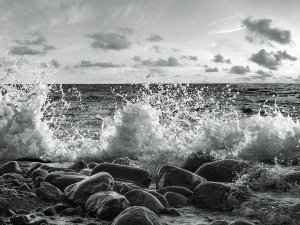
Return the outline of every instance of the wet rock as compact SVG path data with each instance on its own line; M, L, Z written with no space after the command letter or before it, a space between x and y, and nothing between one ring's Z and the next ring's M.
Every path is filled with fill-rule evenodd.
M211 154L200 151L201 152L195 152L190 154L185 161L182 167L182 168L192 172L194 173L198 168L206 163L212 162L216 160L216 158Z
M224 211L230 211L236 208L245 201L251 196L251 194L248 188L244 186L238 186L215 182L207 182L200 184L195 188L194 192L194 196L197 207L201 208L217 210Z
M199 184L206 181L204 178L187 170L184 169L171 166L164 166L160 168L158 175L158 182L160 187L175 186L179 186L184 187L190 190L192 190Z
M215 221L210 224L211 225L229 225L229 222L222 220L217 220L219 221Z
M253 225L255 224L245 221L244 221L238 220L240 221L235 221L229 224L232 225Z
M23 191L27 191L27 192L31 190L28 185L24 183L25 184L22 184L19 188L19 190Z
M163 225L163 223L157 215L150 210L144 207L138 206L135 206L128 208L125 210L120 214L115 219L112 223L112 225L159 225Z
M7 200L5 198L1 197L0 198L0 216L6 216L9 206L9 204Z
M165 208L159 213L171 216L182 216L180 212L177 210L173 208Z
M239 173L250 166L247 162L239 160L238 160L224 159L226 160L214 161L216 162L207 163L199 167L199 169L194 173L196 174L202 177L203 177L209 181L224 182L232 182L233 180L237 175Z
M90 176L90 174L92 170L90 169L89 169L85 168L87 169L83 169L78 173L86 176Z
M91 169L95 168L98 164L99 163L93 162L90 163L86 166L90 169Z
M4 175L2 174L11 173L22 174L22 170L21 169L16 161L11 161L9 162L8 162L0 167L0 176Z
M32 225L48 225L48 221L45 219L41 219L36 221L32 223L30 224Z
M171 192L167 192L165 195L165 197L167 200L170 206L175 207L180 207L188 205L188 199L184 196L177 193Z
M34 180L39 176L43 178L44 179L47 177L48 173L49 172L43 169L37 169L33 171L31 175L32 179Z
M47 171L49 172L47 173L59 172L57 171L66 172L75 172L71 169L59 167L55 167L44 164L42 165L38 168L43 169Z
M14 225L26 225L29 221L26 216L22 215L14 215L16 216L12 216L10 219L10 223L12 223Z
M57 213L61 213L62 212L66 209L70 207L69 206L65 204L61 203L59 203L54 206L54 207Z
M124 210L129 207L129 203L127 199L124 196L112 191L109 191L105 192L99 192L90 196L85 205L85 210L88 214L92 216L96 216L101 219L106 220L112 220L117 216Z
M7 180L8 179L14 179L21 180L25 178L20 174L14 173L7 173L1 176L3 177L3 178Z
M39 187L41 185L39 184L45 181L45 179L43 177L39 176L37 176L33 181L35 187Z
M6 225L6 223L3 218L0 217L0 225Z
M36 189L36 193L37 197L43 200L48 201L52 201L57 202L55 201L60 201L64 200L64 194L61 190L47 182L42 182L38 188Z
M80 182L71 185L67 187L64 191L66 195L68 200L69 200L75 204L84 206L88 198L92 195L100 191L108 191L113 190L114 186L114 180L110 174L104 172L100 172L83 180Z
M92 170L91 175L93 175L100 172L106 172L110 174L114 179L122 181L127 181L137 183L142 185L147 188L150 186L151 180L149 172L143 169L128 166L120 165L109 163L102 163L98 165Z
M78 206L75 208L77 212L77 216L78 215L82 217L84 217L85 213L82 207L80 206Z
M124 182L116 181L115 184L115 188L116 192L120 193L120 194L124 195L131 190L136 189L144 189L136 184L128 182Z
M29 211L22 209L17 209L16 212L16 214L25 214L26 215L30 213Z
M64 191L66 187L67 187L73 184L81 181L87 178L87 176L73 172L69 172L59 171L57 172L49 173L45 180L46 181L55 186L61 190Z
M87 168L87 165L85 161L81 160L72 165L67 168L73 170L78 173L79 172L83 169Z
M172 192L180 194L184 196L189 199L192 199L193 197L193 192L190 190L184 187L176 186L169 186L162 188L156 191L159 193L163 195L168 192Z
M65 216L73 216L78 215L78 213L76 209L74 208L68 208L66 209L61 213Z
M51 206L52 207L49 207L43 210L44 215L47 216L54 216L56 213L55 208Z
M124 157L116 159L111 163L116 164L128 166L135 167L139 167L138 163L137 162L133 160L128 157Z
M153 195L145 191L137 189L136 189L128 192L125 196L128 200L130 204L130 206L142 206L147 208L151 210L157 214L161 213L160 212L164 207L160 201Z
M73 223L83 223L84 221L85 220L79 217L76 218L69 221Z
M43 163L37 163L39 162L31 164L30 168L29 168L25 174L27 176L31 176L34 171L39 168L42 164Z
M156 197L166 209L167 208L169 207L169 204L166 198L161 194L155 191L151 190L146 190L146 191Z

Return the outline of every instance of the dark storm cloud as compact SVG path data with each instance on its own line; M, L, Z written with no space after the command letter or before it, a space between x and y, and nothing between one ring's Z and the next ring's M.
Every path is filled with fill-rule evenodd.
M114 68L121 67L121 65L110 63L112 62L94 62L94 63L90 61L85 60L81 60L81 62L74 67L85 67L85 68L89 67L93 67L110 68Z
M160 48L159 46L155 45L151 47L153 48L152 49L157 53L161 53Z
M164 40L162 37L156 34L151 34L151 36L145 39L151 42L159 42Z
M21 55L19 56L28 55L40 55L44 54L44 52L34 49L31 48L27 46L15 46L10 49L10 53L13 55Z
M242 23L247 29L248 33L246 37L246 38L249 42L253 42L258 41L264 43L264 42L273 41L282 44L287 44L291 42L291 33L289 30L285 30L277 28L271 28L272 20L264 18L265 19L251 20L251 18L247 18L242 21Z
M159 59L154 61L151 59L143 60L142 59L141 64L145 66L162 67L173 67L180 66L180 64L177 59L178 58L173 57L169 57L169 58L165 60L166 59Z
M106 33L100 32L100 33L88 35L86 36L94 40L93 41L91 45L91 46L96 49L101 48L99 49L114 50L118 50L116 51L127 49L129 48L131 43L130 42L126 36L116 33Z
M10 49L10 53L14 55L39 55L44 54L51 50L53 50L56 48L52 45L47 44L48 40L40 33L39 32L35 32L31 34L30 34L33 38L33 40L22 40L16 39L15 41L18 45L19 46L15 46ZM38 48L40 49L35 49Z
M117 30L121 33L125 35L130 35L135 33L135 29L127 27L119 27Z
M254 62L259 65L267 68L271 70L277 70L279 65L281 65L283 59L284 60L296 61L297 59L297 58L288 54L286 51L268 52L264 49L262 49L257 53L252 55L249 59L250 61Z
M222 54L217 54L216 56L215 54L213 61L217 63L226 63L231 64L231 60L229 59L225 59L224 56L220 55Z
M56 68L60 67L60 64L58 60L54 59L53 59L49 62Z
M229 71L231 74L245 74L249 72L250 72L250 70L249 66L244 66L246 67L237 65L236 66L232 66Z
M210 72L217 72L220 70L216 67L212 68L207 68L206 67L205 72L209 73Z
M187 60L196 61L198 60L198 57L196 56L182 56L180 57Z

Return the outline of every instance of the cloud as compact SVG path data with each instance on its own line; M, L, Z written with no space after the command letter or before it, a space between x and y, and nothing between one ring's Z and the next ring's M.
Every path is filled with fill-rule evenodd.
M262 70L258 70L257 69L256 74L259 74L255 76L255 75L251 77L257 78L264 79L271 77L273 77L272 74L271 70L270 72L266 72Z
M17 42L18 46L15 46L10 49L10 53L14 55L39 55L46 54L48 51L53 50L56 48L52 45L47 44L48 40L40 33L39 32L35 32L30 34L30 35L35 38L32 40L22 40L16 39L15 42L16 44ZM38 48L40 49L35 49Z
M131 59L134 61L139 62L141 61L141 57L139 56L135 56Z
M272 20L264 18L265 19L251 20L251 18L247 18L242 21L242 24L246 27L248 32L247 33L246 39L250 42L254 42L258 41L261 43L263 43L271 41L282 44L289 44L291 41L291 33L289 30L285 30L277 28L271 28Z
M129 48L131 43L130 42L126 36L116 33L108 33L98 32L100 33L88 35L86 36L90 38L94 40L93 41L91 45L93 48L97 49L99 48L109 50L118 50L116 51L127 49Z
M160 48L159 46L155 45L151 47L153 48L152 49L157 53L161 53Z
M74 67L86 67L84 68L93 67L110 68L114 68L121 67L121 65L110 63L112 62L96 62L94 63L90 61L85 60L81 60L81 62Z
M245 74L249 72L250 72L250 70L249 66L244 66L246 67L237 65L236 66L232 66L229 71L231 74Z
M180 57L187 60L196 61L198 60L198 57L196 56L182 56Z
M49 62L56 68L60 67L60 64L58 60L54 59L53 59Z
M216 67L212 68L207 68L206 67L205 72L209 73L207 72L217 72L220 70Z
M156 34L151 34L151 36L145 39L151 42L159 42L164 40L162 37Z
M277 70L279 65L281 65L283 59L284 60L296 61L297 59L297 58L288 54L286 51L268 52L264 49L262 49L257 53L252 55L249 59L250 61L254 62L259 65L267 68L271 70Z
M135 33L135 29L127 27L118 27L117 30L121 33L125 35L130 35Z
M217 63L226 63L231 64L231 60L229 59L225 59L221 54L217 54L216 56L215 54L213 61Z
M13 55L21 55L19 56L28 55L40 55L44 54L44 52L34 49L31 48L26 46L15 46L10 49L10 53Z
M160 59L153 61L152 60L152 59L143 60L142 59L141 64L145 66L162 67L173 67L180 66L180 64L177 59L178 58L173 57L169 57L169 58L165 60L166 59Z

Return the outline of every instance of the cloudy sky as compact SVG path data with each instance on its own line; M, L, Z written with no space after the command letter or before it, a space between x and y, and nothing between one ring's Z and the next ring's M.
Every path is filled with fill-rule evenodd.
M0 0L0 51L15 57L24 57L46 69L54 72L56 81L67 83L120 83L145 82L148 78L152 81L171 82L295 82L300 81L300 4L299 0L112 0Z

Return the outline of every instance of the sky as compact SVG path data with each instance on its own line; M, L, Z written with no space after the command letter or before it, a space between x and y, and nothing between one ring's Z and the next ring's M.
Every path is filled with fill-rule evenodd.
M6 54L18 58L24 58L53 73L57 83L137 83L149 81L156 82L242 83L246 82L289 83L300 82L300 0L294 0L50 0L0 0L0 50L2 54Z

